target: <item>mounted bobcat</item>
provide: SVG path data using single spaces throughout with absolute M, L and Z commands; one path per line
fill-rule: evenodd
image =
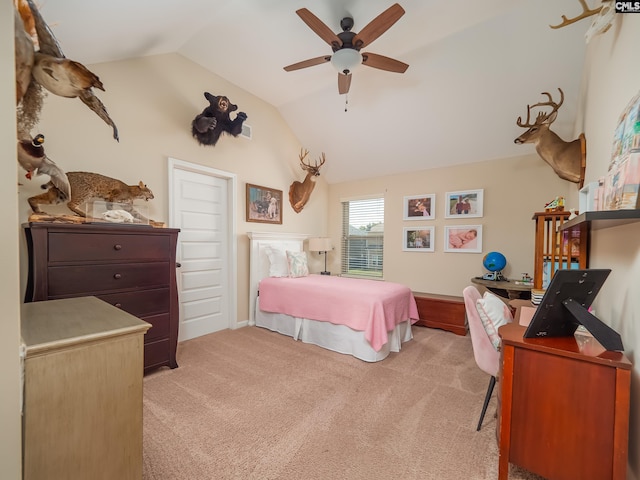
M 146 222 L 149 220 L 133 208 L 133 200 L 140 199 L 147 201 L 154 198 L 153 192 L 141 181 L 138 185 L 129 186 L 119 180 L 95 173 L 85 172 L 66 172 L 71 188 L 71 197 L 67 203 L 68 208 L 81 217 L 87 217 L 87 213 L 80 207 L 92 199 L 100 199 L 110 203 L 117 203 L 135 218 L 142 222 Z M 43 204 L 59 204 L 66 200 L 65 195 L 50 182 L 41 187 L 48 188 L 47 192 L 29 198 L 28 201 L 34 213 L 38 214 L 43 213 L 39 206 Z

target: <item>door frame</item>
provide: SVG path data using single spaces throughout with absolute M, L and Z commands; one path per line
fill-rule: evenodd
M 237 174 L 173 158 L 168 156 L 168 193 L 169 227 L 176 228 L 176 219 L 174 218 L 173 201 L 175 191 L 173 171 L 180 170 L 227 180 L 227 213 L 229 220 L 227 236 L 227 242 L 229 249 L 229 271 L 227 276 L 229 296 L 229 315 L 228 328 L 233 329 L 238 329 L 237 314 L 237 244 L 236 240 L 237 226 Z M 180 317 L 182 317 L 182 308 L 180 308 Z M 177 258 L 178 263 L 181 258 Z

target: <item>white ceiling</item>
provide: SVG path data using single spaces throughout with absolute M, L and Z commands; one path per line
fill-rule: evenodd
M 356 33 L 392 4 L 394 0 L 119 0 L 39 0 L 41 14 L 53 30 L 66 56 L 88 65 L 140 56 L 177 52 L 266 101 L 277 108 L 312 159 L 324 151 L 328 160 L 321 172 L 330 183 L 522 155 L 534 152 L 532 145 L 514 145 L 513 140 L 524 131 L 515 124 L 517 117 L 526 115 L 526 105 L 542 100 L 541 91 L 557 94 L 558 86 L 565 91 L 565 102 L 552 129 L 566 140 L 573 139 L 582 126 L 574 126 L 580 95 L 585 48 L 584 34 L 590 23 L 590 19 L 554 31 L 548 26 L 560 22 L 562 13 L 572 18 L 582 12 L 578 0 L 399 0 L 407 14 L 364 50 L 391 57 L 411 65 L 404 75 L 361 66 L 354 73 L 345 113 L 345 97 L 337 93 L 337 74 L 330 63 L 285 73 L 283 66 L 331 53 L 331 48 L 296 15 L 295 11 L 305 6 L 333 30 L 340 32 L 339 21 L 346 16 L 354 17 Z M 211 93 L 226 94 L 212 86 Z

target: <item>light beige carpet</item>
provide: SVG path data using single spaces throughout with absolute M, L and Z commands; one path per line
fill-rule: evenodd
M 475 431 L 489 377 L 475 365 L 470 338 L 438 330 L 414 326 L 414 339 L 404 345 L 402 351 L 376 363 L 366 363 L 349 356 L 327 351 L 257 327 L 248 327 L 236 330 L 226 330 L 181 343 L 178 348 L 179 369 L 160 369 L 144 378 L 144 480 L 266 479 L 326 480 L 395 479 L 480 480 L 497 478 L 498 451 L 495 434 L 496 388 L 481 431 Z M 510 479 L 535 479 L 540 478 L 512 467 Z

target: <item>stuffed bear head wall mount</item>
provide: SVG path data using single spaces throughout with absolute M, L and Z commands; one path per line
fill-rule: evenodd
M 227 96 L 215 96 L 205 91 L 204 96 L 211 104 L 192 120 L 192 134 L 201 145 L 215 145 L 223 132 L 231 135 L 235 137 L 241 133 L 243 123 L 247 118 L 246 112 L 238 112 L 232 121 L 229 114 L 237 110 L 238 106 L 231 103 Z

